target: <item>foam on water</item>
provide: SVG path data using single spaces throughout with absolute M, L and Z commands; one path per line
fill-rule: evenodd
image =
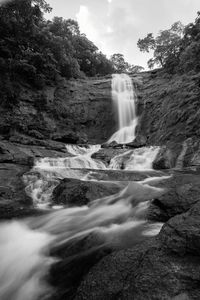
M 49 257 L 48 250 L 58 249 L 64 245 L 77 242 L 91 234 L 101 238 L 101 246 L 110 246 L 116 248 L 132 247 L 135 243 L 158 233 L 162 224 L 150 224 L 146 221 L 145 216 L 151 200 L 165 193 L 164 189 L 152 186 L 156 181 L 166 179 L 166 177 L 149 179 L 138 182 L 129 182 L 126 186 L 122 185 L 120 192 L 110 196 L 97 199 L 88 205 L 83 207 L 63 208 L 59 206 L 54 206 L 50 213 L 20 221 L 2 223 L 0 229 L 0 300 L 32 300 L 45 299 L 51 291 L 43 279 L 48 272 L 50 265 L 56 261 Z M 94 180 L 92 171 L 107 170 L 106 165 L 99 160 L 92 159 L 92 154 L 100 150 L 100 145 L 93 145 L 85 147 L 74 145 L 66 145 L 69 157 L 61 158 L 44 158 L 36 160 L 35 165 L 31 171 L 24 176 L 24 181 L 26 185 L 26 191 L 33 199 L 35 206 L 45 209 L 49 206 L 53 190 L 63 178 L 74 178 L 84 180 Z M 119 131 L 112 136 L 110 141 L 114 140 L 120 143 L 130 143 L 135 137 L 135 130 L 137 123 L 135 108 L 136 96 L 131 79 L 128 75 L 113 75 L 112 88 L 113 100 L 117 106 L 119 121 Z M 159 148 L 154 147 L 129 150 L 113 158 L 108 169 L 140 170 L 152 169 L 152 163 L 157 153 Z M 95 250 L 91 247 L 90 251 Z
M 87 169 L 99 170 L 100 169 L 107 169 L 104 163 L 98 160 L 92 159 L 91 157 L 93 153 L 99 151 L 101 145 L 89 145 L 85 147 L 74 145 L 65 145 L 68 151 L 71 156 L 62 158 L 41 158 L 35 161 L 35 165 L 31 172 L 30 172 L 24 176 L 24 181 L 26 185 L 26 190 L 27 194 L 31 196 L 35 204 L 41 208 L 47 209 L 53 190 L 58 184 L 61 179 L 68 178 L 73 178 L 82 180 L 87 179 L 87 174 L 89 171 L 86 173 L 82 172 Z
M 133 150 L 129 150 L 121 154 L 114 157 L 111 161 L 109 167 L 111 169 L 135 170 L 139 171 L 144 170 L 152 170 L 152 164 L 159 150 L 159 147 L 141 147 L 143 148 L 138 148 Z

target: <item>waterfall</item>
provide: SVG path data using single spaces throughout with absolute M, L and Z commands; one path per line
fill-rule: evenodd
M 116 141 L 117 143 L 122 144 L 128 143 L 132 142 L 135 138 L 135 131 L 137 124 L 136 109 L 135 104 L 137 100 L 137 96 L 133 86 L 132 79 L 126 74 L 114 74 L 112 78 L 112 97 L 114 106 L 117 111 L 118 115 L 118 123 L 119 127 L 118 131 L 114 133 L 111 137 L 108 142 Z
M 146 220 L 146 214 L 151 200 L 160 196 L 165 193 L 165 189 L 156 187 L 152 183 L 169 177 L 150 178 L 141 181 L 119 182 L 114 180 L 115 184 L 119 186 L 119 192 L 106 197 L 99 198 L 82 207 L 51 207 L 51 197 L 53 190 L 63 178 L 74 178 L 82 180 L 98 180 L 95 173 L 104 172 L 107 177 L 112 170 L 129 170 L 144 170 L 152 168 L 152 163 L 158 151 L 158 147 L 143 148 L 127 151 L 112 158 L 109 167 L 100 160 L 92 158 L 92 154 L 100 150 L 100 145 L 88 145 L 84 147 L 75 145 L 66 145 L 68 156 L 60 158 L 51 158 L 47 157 L 37 159 L 32 170 L 23 176 L 27 194 L 31 196 L 36 207 L 48 209 L 46 214 L 22 220 L 2 223 L 0 229 L 0 300 L 45 300 L 53 293 L 52 288 L 44 281 L 52 264 L 58 260 L 49 256 L 49 252 L 73 245 L 77 245 L 91 234 L 100 241 L 100 245 L 92 244 L 88 240 L 88 249 L 80 249 L 77 254 L 71 254 L 67 257 L 68 261 L 80 257 L 86 251 L 91 253 L 98 247 L 110 247 L 114 249 L 128 248 L 148 237 L 158 234 L 162 225 L 161 223 L 151 223 Z M 128 75 L 113 75 L 112 88 L 113 101 L 117 107 L 119 122 L 119 130 L 111 137 L 110 141 L 115 141 L 119 143 L 128 143 L 134 140 L 137 121 L 135 110 L 136 95 L 134 91 L 131 79 Z

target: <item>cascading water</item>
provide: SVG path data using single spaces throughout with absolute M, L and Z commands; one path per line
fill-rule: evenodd
M 24 176 L 24 180 L 27 186 L 26 189 L 27 194 L 33 198 L 35 204 L 41 208 L 47 208 L 50 200 L 53 189 L 57 186 L 60 180 L 66 178 L 72 178 L 79 179 L 83 180 L 87 178 L 88 171 L 84 171 L 88 169 L 97 170 L 102 169 L 100 170 L 106 169 L 106 166 L 100 161 L 92 159 L 91 156 L 94 152 L 96 152 L 100 149 L 100 145 L 89 145 L 86 147 L 82 147 L 74 145 L 65 145 L 68 151 L 71 156 L 63 158 L 42 158 L 37 160 L 34 167 L 32 171 Z
M 132 142 L 135 138 L 135 131 L 137 124 L 136 109 L 135 104 L 137 100 L 137 96 L 135 92 L 132 80 L 127 74 L 114 74 L 112 78 L 112 95 L 113 103 L 117 111 L 118 115 L 119 130 L 112 135 L 108 142 L 115 141 L 120 144 L 124 144 Z
M 137 149 L 125 151 L 124 153 L 118 155 L 113 158 L 112 159 L 109 166 L 110 169 L 114 169 L 133 170 L 141 171 L 144 170 L 152 170 L 152 164 L 160 148 L 155 146 L 153 147 L 154 146 L 150 147 L 142 147 Z
M 48 208 L 48 213 L 38 217 L 28 218 L 22 221 L 7 222 L 1 224 L 0 231 L 0 300 L 47 300 L 52 289 L 43 281 L 55 259 L 49 256 L 49 250 L 58 249 L 64 245 L 78 242 L 91 234 L 101 238 L 101 246 L 108 245 L 116 249 L 130 247 L 142 239 L 158 234 L 162 224 L 158 223 L 153 224 L 146 221 L 145 216 L 150 200 L 163 194 L 166 190 L 153 186 L 153 183 L 167 178 L 166 177 L 152 178 L 137 182 L 133 181 L 121 184 L 116 181 L 120 188 L 120 192 L 110 196 L 98 199 L 86 206 L 69 208 L 59 207 L 59 210 L 52 210 L 49 206 L 53 189 L 57 186 L 60 180 L 64 178 L 74 178 L 82 180 L 96 180 L 91 173 L 95 172 L 117 170 L 144 170 L 152 168 L 152 163 L 158 151 L 159 147 L 143 148 L 132 150 L 124 150 L 124 153 L 113 158 L 108 166 L 99 160 L 92 159 L 92 154 L 100 150 L 100 145 L 81 147 L 73 145 L 66 145 L 70 156 L 63 158 L 44 158 L 36 160 L 35 165 L 31 171 L 23 177 L 26 184 L 26 192 L 31 196 L 36 207 Z M 135 110 L 136 97 L 131 80 L 128 75 L 113 75 L 112 87 L 113 95 L 113 100 L 116 104 L 119 114 L 119 131 L 114 134 L 110 140 L 120 143 L 128 143 L 134 140 L 137 121 Z M 92 247 L 87 251 L 93 251 Z M 81 251 L 76 255 L 81 255 Z

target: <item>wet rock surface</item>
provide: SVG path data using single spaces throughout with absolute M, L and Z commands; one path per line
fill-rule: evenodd
M 59 204 L 69 206 L 69 207 L 74 206 L 81 206 L 86 205 L 97 199 L 114 194 L 118 192 L 123 188 L 118 184 L 106 182 L 83 181 L 76 179 L 71 179 L 65 178 L 67 179 L 62 180 L 60 184 L 54 189 L 53 194 L 52 202 L 55 204 Z
M 191 173 L 185 174 L 182 172 L 173 172 L 169 178 L 159 182 L 155 183 L 155 186 L 162 187 L 166 189 L 166 193 L 156 199 L 153 199 L 150 206 L 148 218 L 152 220 L 160 221 L 164 222 L 177 215 L 185 212 L 191 208 L 194 204 L 200 201 L 200 176 L 199 172 L 197 173 Z
M 55 291 L 52 300 L 71 299 L 84 300 L 120 300 L 167 299 L 182 300 L 189 299 L 200 300 L 200 238 L 199 175 L 195 173 L 178 174 L 170 168 L 183 169 L 189 166 L 198 169 L 200 165 L 199 95 L 200 91 L 197 82 L 199 75 L 169 76 L 158 71 L 132 76 L 143 84 L 138 84 L 138 99 L 137 107 L 139 119 L 137 134 L 145 138 L 129 146 L 134 148 L 143 145 L 162 145 L 161 150 L 153 164 L 156 169 L 167 169 L 171 171 L 157 172 L 124 172 L 112 170 L 92 171 L 97 180 L 116 181 L 142 180 L 148 177 L 167 175 L 172 172 L 175 176 L 155 185 L 168 189 L 165 194 L 152 200 L 149 219 L 166 222 L 158 237 L 145 242 L 138 241 L 131 249 L 116 251 L 102 244 L 102 239 L 94 235 L 86 236 L 78 242 L 74 241 L 57 249 L 53 249 L 51 255 L 61 260 L 52 267 L 49 280 Z M 27 85 L 21 88 L 18 104 L 11 112 L 2 108 L 0 122 L 2 139 L 0 141 L 0 219 L 22 217 L 41 213 L 35 209 L 32 201 L 24 191 L 23 175 L 31 169 L 35 158 L 50 157 L 64 157 L 68 155 L 64 143 L 106 142 L 116 128 L 116 122 L 112 108 L 110 88 L 110 79 L 99 79 L 101 80 L 60 81 L 56 87 L 46 87 L 41 91 L 31 90 Z M 108 194 L 110 190 L 99 184 L 90 185 L 69 179 L 62 181 L 55 191 L 54 203 L 75 204 L 83 205 L 100 196 Z M 108 165 L 113 157 L 124 152 L 123 146 L 114 144 L 108 149 L 102 149 L 92 157 L 100 159 Z M 111 185 L 112 194 L 117 187 Z
M 109 165 L 112 159 L 113 158 L 118 155 L 125 153 L 126 150 L 128 151 L 128 149 L 117 149 L 111 147 L 109 148 L 102 148 L 97 152 L 92 155 L 93 160 L 94 159 L 98 159 L 102 161 L 107 165 Z
M 200 290 L 199 286 L 200 278 L 200 258 L 196 256 L 192 256 L 188 255 L 183 257 L 174 254 L 163 249 L 158 240 L 152 239 L 152 240 L 136 246 L 132 249 L 116 252 L 104 258 L 94 267 L 90 271 L 86 277 L 82 282 L 74 299 L 78 300 L 95 299 L 99 300 L 106 299 L 115 300 L 124 299 L 137 300 L 148 299 L 198 299 L 200 295 Z
M 54 287 L 54 291 L 52 296 L 49 300 L 56 300 L 67 299 L 71 300 L 75 297 L 77 289 L 81 281 L 84 277 L 94 265 L 98 263 L 102 258 L 112 252 L 111 248 L 105 244 L 101 237 L 96 235 L 97 234 L 92 233 L 78 240 L 76 239 L 71 241 L 65 244 L 60 247 L 53 249 L 51 254 L 55 257 L 57 257 L 60 261 L 53 266 L 50 273 L 49 278 L 50 284 Z
M 28 172 L 32 168 L 35 159 L 43 157 L 60 157 L 68 155 L 65 147 L 61 144 L 52 141 L 48 144 L 48 141 L 39 143 L 39 141 L 31 140 L 32 141 L 31 145 L 27 144 L 27 140 L 24 137 L 24 143 L 22 144 L 17 143 L 4 140 L 0 140 L 0 219 L 8 219 L 24 217 L 26 216 L 42 214 L 43 212 L 34 207 L 33 200 L 26 194 L 25 189 L 25 185 L 23 175 Z M 46 147 L 47 143 L 49 147 Z M 30 144 L 30 139 L 28 141 Z
M 189 211 L 183 214 L 174 217 L 169 220 L 163 227 L 160 233 L 160 239 L 162 242 L 164 247 L 168 247 L 167 248 L 181 256 L 188 254 L 192 254 L 196 256 L 200 254 L 200 201 L 198 201 Z
M 78 247 L 82 242 L 76 244 L 75 256 L 73 262 L 68 260 L 70 253 L 68 247 L 64 247 L 60 253 L 55 251 L 62 260 L 58 266 L 59 274 L 59 279 L 55 286 L 55 299 L 65 299 L 66 297 L 77 300 L 110 299 L 115 300 L 124 299 L 136 299 L 140 300 L 145 299 L 192 299 L 197 300 L 200 296 L 200 254 L 199 250 L 200 246 L 200 225 L 199 174 L 189 172 L 185 174 L 177 171 L 173 173 L 173 177 L 160 181 L 152 181 L 151 185 L 158 187 L 167 187 L 169 191 L 158 198 L 166 207 L 168 213 L 166 220 L 168 220 L 157 237 L 143 240 L 137 240 L 136 236 L 127 238 L 130 242 L 133 237 L 136 243 L 128 246 L 131 249 L 116 250 L 116 248 L 104 248 L 103 246 L 104 251 L 99 250 L 99 257 L 95 251 L 95 256 L 82 256 L 82 249 L 88 254 L 87 250 L 91 249 L 95 244 L 98 249 L 99 242 L 102 243 L 101 238 L 99 241 L 97 236 L 92 238 L 84 239 L 83 247 Z M 72 277 L 65 271 L 70 269 L 72 270 Z M 64 285 L 61 274 L 67 277 Z M 57 271 L 57 269 L 55 265 L 53 279 Z M 71 251 L 74 252 L 73 243 Z M 70 288 L 67 282 L 71 282 Z M 80 270 L 78 266 L 82 266 Z

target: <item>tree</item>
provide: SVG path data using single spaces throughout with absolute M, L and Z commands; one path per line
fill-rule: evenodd
M 129 65 L 128 69 L 128 73 L 139 73 L 145 69 L 141 66 L 137 65 Z
M 160 67 L 165 67 L 169 58 L 171 61 L 172 59 L 176 60 L 179 54 L 181 44 L 182 36 L 183 38 L 184 27 L 181 22 L 177 22 L 173 24 L 169 30 L 166 30 L 160 31 L 159 35 L 155 38 L 154 38 L 152 33 L 147 34 L 146 38 L 140 39 L 138 40 L 137 44 L 141 52 L 149 52 L 153 50 L 153 58 L 152 58 L 148 61 L 148 65 L 151 69 L 155 65 L 162 66 Z
M 127 72 L 128 64 L 125 60 L 123 55 L 119 53 L 115 54 L 114 53 L 111 57 L 111 61 L 113 65 L 113 67 L 116 73 L 122 73 Z
M 188 24 L 185 28 L 183 39 L 182 39 L 180 52 L 179 59 L 179 70 L 185 72 L 187 72 L 192 70 L 198 72 L 200 71 L 200 12 L 198 12 L 194 23 L 192 23 Z
M 117 73 L 134 73 L 141 72 L 144 68 L 140 66 L 136 65 L 132 65 L 125 61 L 124 56 L 122 54 L 116 53 L 118 54 L 113 54 L 110 59 L 113 65 L 114 72 Z

